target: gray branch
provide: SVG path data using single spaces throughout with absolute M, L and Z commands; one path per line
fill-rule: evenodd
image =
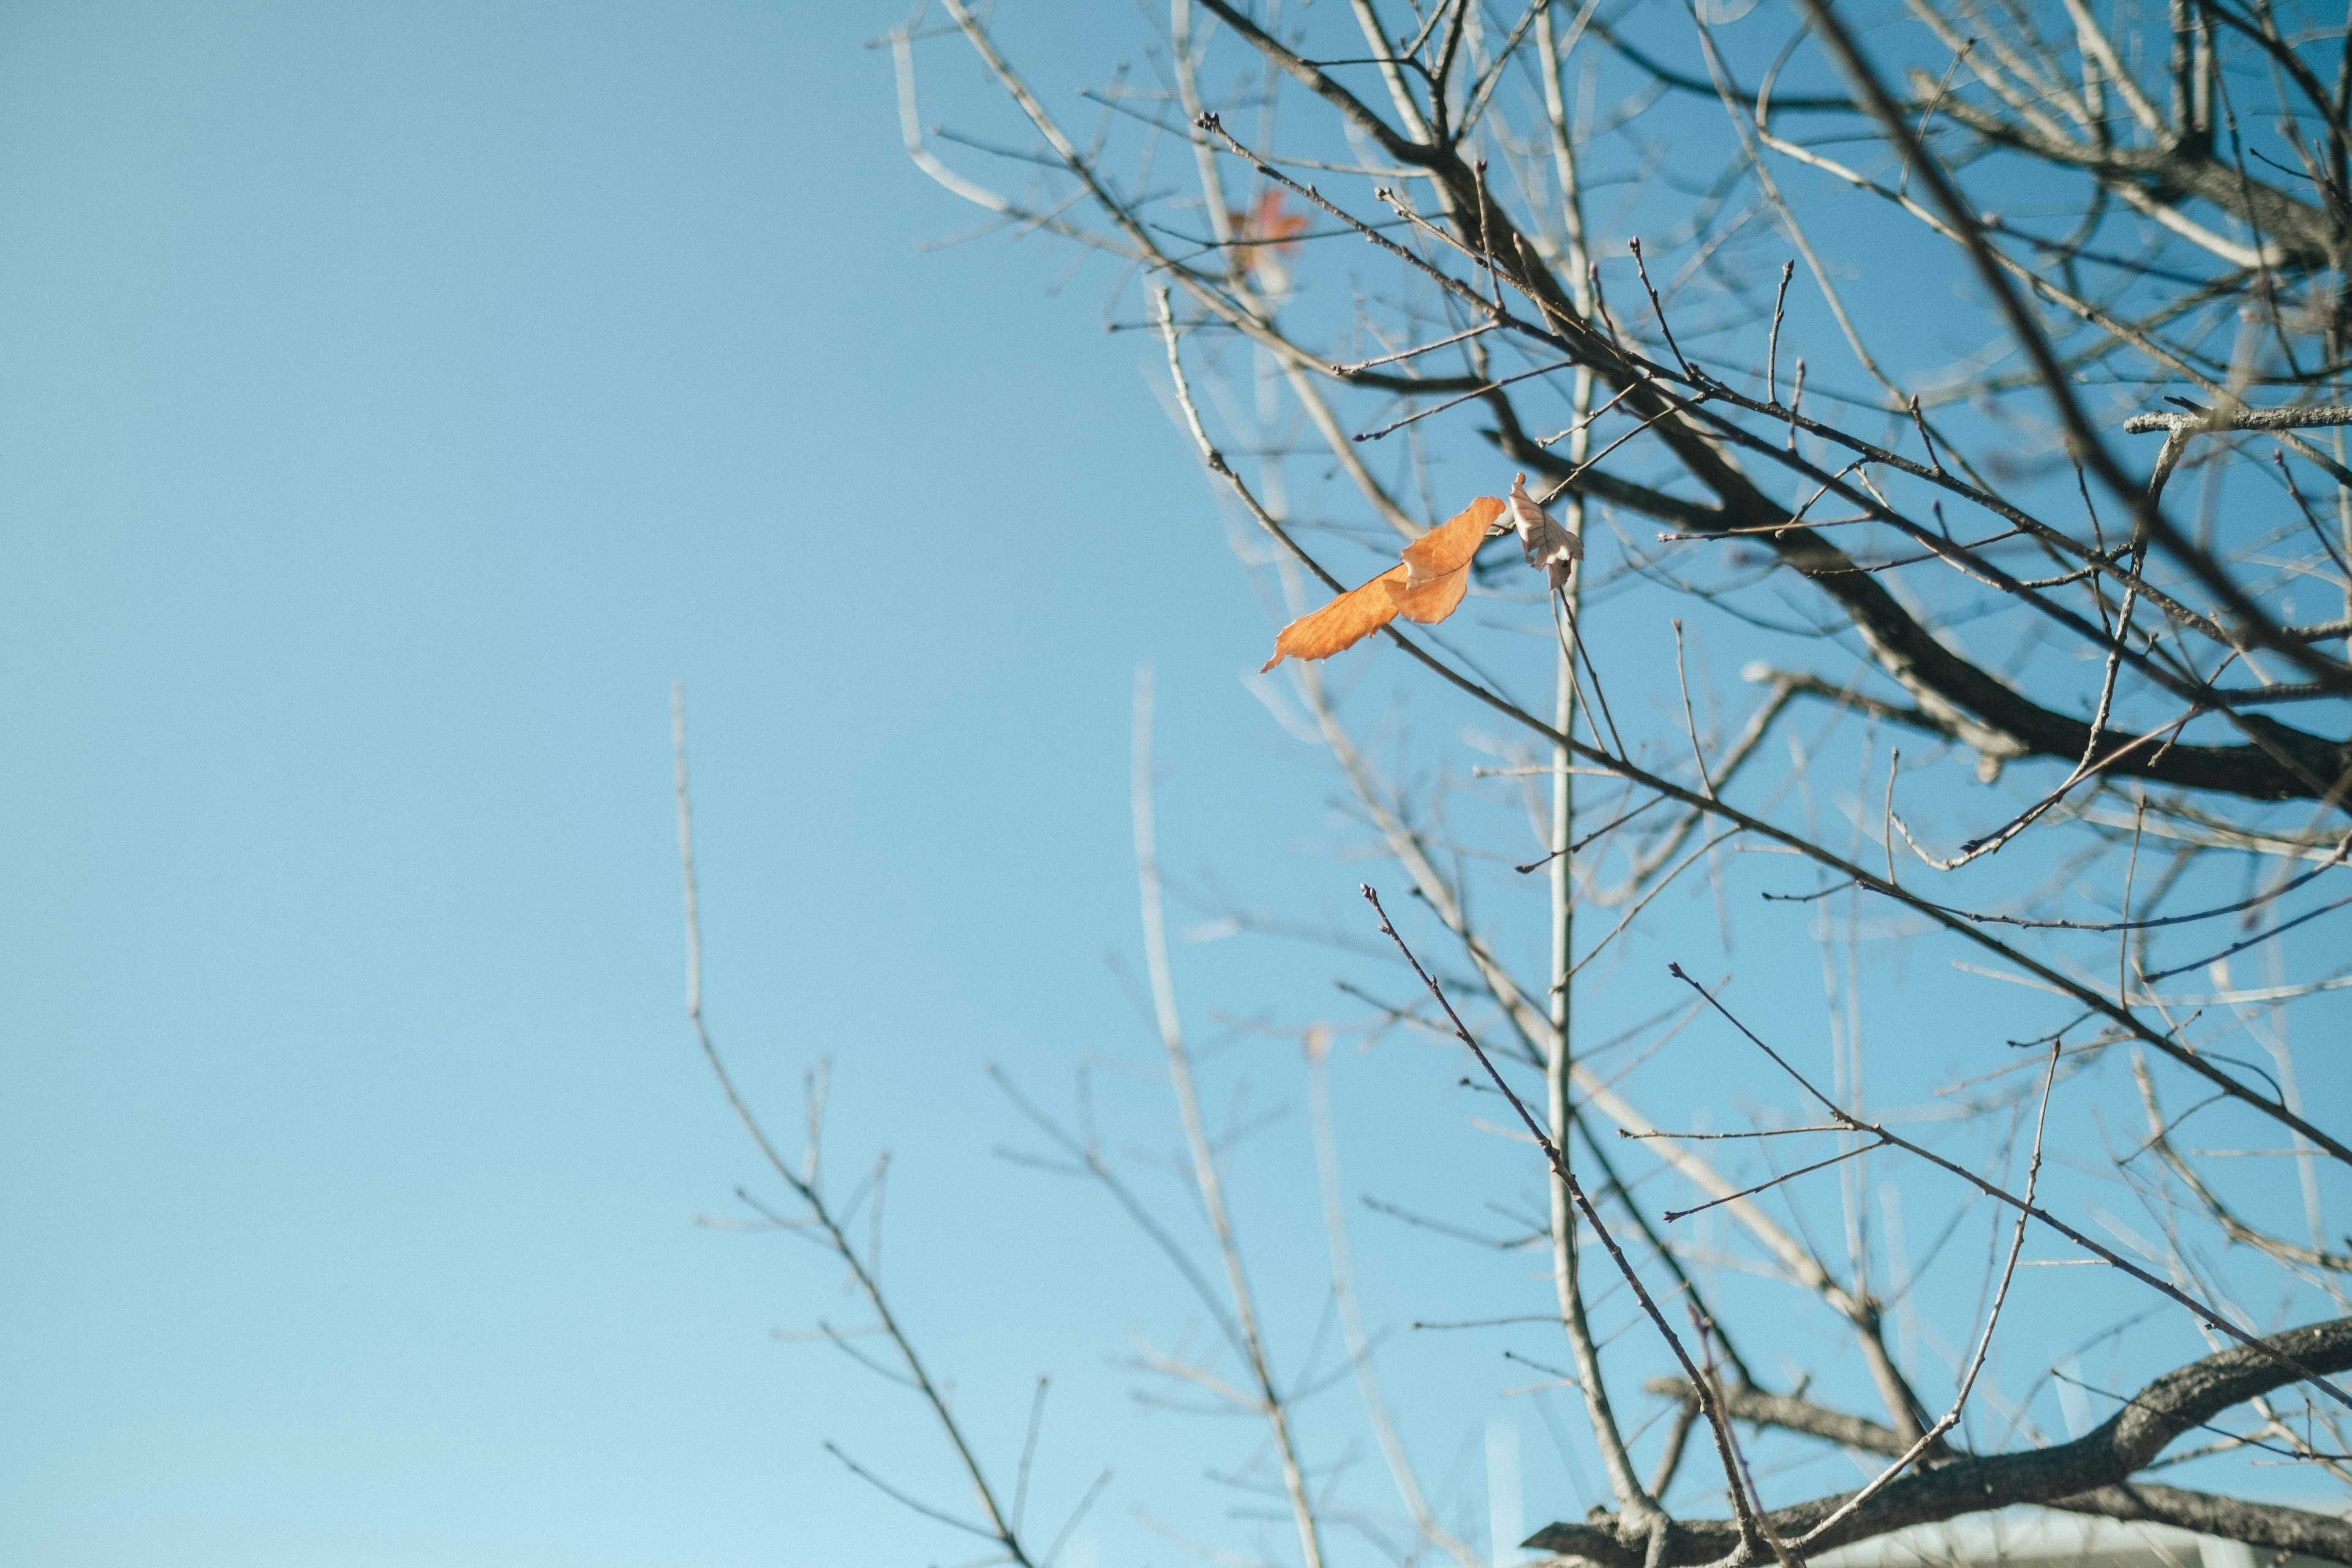
M 2352 405 L 2315 405 L 2298 407 L 2267 408 L 2240 408 L 2226 413 L 2208 412 L 2147 413 L 2129 417 L 2122 426 L 2126 432 L 2238 430 L 2265 431 L 2352 425 Z
M 2317 1513 L 2236 1501 L 2165 1488 L 2126 1484 L 2178 1436 L 2295 1377 L 2272 1355 L 2242 1346 L 2210 1355 L 2159 1377 L 2095 1430 L 2070 1443 L 2030 1452 L 1962 1458 L 1901 1478 L 1812 1544 L 1818 1552 L 1906 1528 L 2028 1502 L 2087 1513 L 2179 1523 L 2207 1533 L 2352 1564 L 2352 1524 Z M 1738 1524 L 1728 1518 L 1677 1521 L 1660 1552 L 1651 1551 L 1647 1529 L 1621 1534 L 1615 1516 L 1597 1511 L 1587 1522 L 1549 1524 L 1525 1544 L 1601 1568 L 1686 1568 L 1731 1557 L 1741 1543 Z M 1789 1399 L 1742 1390 L 1727 1406 L 1736 1419 L 1766 1419 L 1882 1453 L 1881 1427 Z M 2268 1341 L 2273 1349 L 2321 1376 L 2352 1369 L 2352 1318 L 2341 1318 L 2287 1331 Z M 1841 1508 L 1850 1494 L 1840 1493 L 1774 1510 L 1768 1518 L 1769 1531 L 1784 1540 L 1802 1536 Z
M 2338 1562 L 2352 1562 L 2352 1523 L 2298 1509 L 2258 1503 L 2159 1485 L 2120 1483 L 2046 1500 L 2045 1506 L 2074 1513 L 2168 1525 L 2275 1551 L 2291 1552 Z M 1824 1407 L 1799 1396 L 1770 1394 L 1742 1384 L 1725 1391 L 1724 1406 L 1735 1419 L 1819 1437 L 1846 1448 L 1887 1457 L 1903 1454 L 1910 1446 L 1890 1427 L 1860 1416 Z M 1682 1401 L 1692 1397 L 1688 1384 L 1679 1378 L 1658 1378 L 1644 1384 L 1650 1392 Z

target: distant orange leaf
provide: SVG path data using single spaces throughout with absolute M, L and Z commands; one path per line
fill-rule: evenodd
M 1306 216 L 1285 209 L 1283 191 L 1278 187 L 1268 186 L 1250 211 L 1228 211 L 1229 231 L 1240 247 L 1240 265 L 1245 273 L 1265 272 L 1277 289 L 1286 285 L 1286 278 L 1278 258 L 1297 248 L 1295 237 L 1304 232 L 1310 222 Z
M 1504 501 L 1483 496 L 1445 523 L 1426 532 L 1403 549 L 1402 563 L 1284 627 L 1277 635 L 1274 657 L 1262 667 L 1262 674 L 1286 658 L 1322 659 L 1351 647 L 1402 615 L 1423 625 L 1442 621 L 1457 608 L 1467 592 L 1468 568 L 1489 528 L 1504 514 Z

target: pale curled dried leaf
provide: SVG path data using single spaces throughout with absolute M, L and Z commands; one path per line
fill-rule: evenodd
M 1555 521 L 1535 502 L 1525 488 L 1525 474 L 1517 474 L 1507 502 L 1511 524 L 1518 531 L 1528 564 L 1546 571 L 1551 591 L 1558 592 L 1567 584 L 1573 563 L 1583 559 L 1583 549 L 1580 537 Z

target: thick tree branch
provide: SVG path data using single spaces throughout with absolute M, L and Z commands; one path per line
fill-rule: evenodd
M 2079 1514 L 2165 1524 L 2271 1550 L 2293 1552 L 2332 1561 L 2352 1563 L 2352 1522 L 2305 1510 L 2147 1483 L 2119 1482 L 2043 1500 L 2044 1506 Z M 1743 1384 L 1724 1391 L 1725 1412 L 1736 1420 L 1819 1437 L 1851 1450 L 1887 1457 L 1900 1455 L 1908 1446 L 1898 1434 L 1884 1425 L 1790 1395 L 1772 1394 Z M 1689 1385 L 1682 1379 L 1658 1378 L 1645 1384 L 1648 1392 L 1684 1401 L 1693 1397 Z
M 2054 164 L 2077 168 L 2112 188 L 2127 188 L 2166 205 L 2189 197 L 2204 200 L 2241 219 L 2273 241 L 2271 263 L 2300 270 L 2329 267 L 2345 242 L 2343 230 L 2324 209 L 2247 176 L 2199 144 L 2176 139 L 2164 146 L 2147 148 L 2079 142 L 2016 125 L 1961 100 L 1947 100 L 1944 111 L 1989 141 Z
M 2242 1347 L 2214 1353 L 2158 1378 L 2095 1430 L 2068 1444 L 2027 1452 L 1960 1458 L 1903 1477 L 1812 1544 L 1820 1551 L 1914 1526 L 2028 1502 L 2117 1517 L 2198 1518 L 2192 1528 L 2261 1545 L 2291 1535 L 2294 1550 L 2352 1563 L 2352 1525 L 2319 1515 L 2125 1483 L 2179 1436 L 2237 1405 L 2294 1381 L 2295 1374 L 2268 1353 Z M 1624 1538 L 1606 1516 L 1581 1523 L 1554 1523 L 1528 1539 L 1528 1546 L 1602 1568 L 1643 1568 L 1646 1537 Z M 2292 1330 L 2267 1342 L 2277 1352 L 2323 1375 L 2352 1369 L 2352 1317 Z M 1728 1556 L 1741 1541 L 1735 1520 L 1679 1520 L 1650 1568 L 1688 1568 Z M 1848 1494 L 1840 1493 L 1771 1511 L 1762 1522 L 1782 1538 L 1799 1537 L 1839 1509 Z M 1832 1438 L 1885 1452 L 1877 1425 L 1846 1418 Z M 1785 1402 L 1745 1390 L 1748 1411 L 1788 1414 Z M 1751 1418 L 1735 1403 L 1727 1412 L 1736 1418 Z
M 2146 1483 L 2120 1483 L 2051 1500 L 2049 1506 L 2070 1512 L 2127 1521 L 2165 1524 L 2264 1549 L 2293 1552 L 2338 1563 L 2352 1563 L 2352 1522 L 2304 1510 Z
M 2103 727 L 2094 747 L 2089 723 L 2042 706 L 1948 647 L 1906 609 L 1885 585 L 1813 528 L 1789 525 L 1785 509 L 1738 513 L 1728 504 L 1714 509 L 1586 472 L 1571 481 L 1596 497 L 1673 521 L 1688 531 L 1725 534 L 1743 531 L 1811 580 L 1848 615 L 1878 666 L 1916 699 L 1925 725 L 1964 741 L 1993 767 L 2011 759 L 2040 756 L 2076 763 L 2085 758 L 2106 773 L 2260 800 L 2318 799 L 2352 767 L 2352 742 L 2330 740 L 2259 714 L 2240 715 L 2237 721 L 2269 744 L 2175 743 L 2161 748 L 2139 745 L 2135 732 Z M 1567 461 L 1506 429 L 1497 440 L 1513 459 L 1557 479 L 1572 472 Z

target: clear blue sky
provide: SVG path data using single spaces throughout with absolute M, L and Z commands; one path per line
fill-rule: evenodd
M 1037 1196 L 969 1124 L 989 1057 L 1052 1072 L 1134 1017 L 1102 955 L 1133 942 L 1123 761 L 1131 669 L 1222 626 L 1234 649 L 1208 676 L 1164 681 L 1169 749 L 1255 708 L 1231 678 L 1265 632 L 1126 341 L 1046 289 L 1037 257 L 1003 246 L 918 253 L 970 219 L 899 153 L 887 55 L 865 50 L 895 6 L 533 5 L 10 6 L 0 19 L 0 1561 L 52 1564 L 813 1563 L 877 1558 L 938 1534 L 854 1489 L 815 1446 L 828 1433 L 887 1458 L 923 1435 L 824 1352 L 767 1341 L 838 1305 L 807 1258 L 690 1226 L 753 1171 L 685 1036 L 667 737 L 667 683 L 685 680 L 697 730 L 714 1014 L 787 1122 L 800 1068 L 833 1052 L 845 1172 L 886 1142 L 899 1150 L 905 1290 L 945 1360 L 1001 1348 L 1013 1384 L 1057 1362 L 1056 1345 L 1017 1355 L 1019 1312 L 967 1330 L 950 1287 L 1019 1242 L 1000 1226 L 983 1259 L 967 1212 Z
M 768 1337 L 848 1310 L 812 1253 L 693 1226 L 755 1171 L 686 1036 L 666 725 L 674 678 L 691 706 L 713 1019 L 755 1093 L 789 1128 L 800 1072 L 833 1056 L 836 1172 L 895 1151 L 887 1271 L 903 1308 L 1008 1466 L 1031 1378 L 1056 1373 L 1040 1505 L 1062 1509 L 1103 1462 L 1121 1468 L 1101 1560 L 1147 1541 L 1129 1510 L 1216 1519 L 1200 1469 L 1233 1442 L 1129 1402 L 1126 1331 L 1181 1331 L 1161 1276 L 1101 1209 L 991 1153 L 1017 1133 L 980 1068 L 999 1060 L 1050 1097 L 1090 1052 L 1148 1063 L 1136 964 L 1125 756 L 1133 668 L 1159 668 L 1167 856 L 1291 912 L 1346 908 L 1355 871 L 1326 858 L 1328 787 L 1235 679 L 1261 658 L 1268 625 L 1157 396 L 1152 346 L 1100 327 L 1108 278 L 1004 241 L 924 252 L 972 219 L 902 157 L 887 57 L 863 47 L 902 7 L 803 4 L 610 5 L 57 5 L 0 13 L 0 1563 L 106 1568 L 806 1564 L 955 1560 L 961 1547 L 847 1478 L 818 1447 L 825 1436 L 943 1502 L 961 1502 L 928 1430 L 896 1396 L 824 1350 Z M 1399 1369 L 1402 1398 L 1444 1415 L 1424 1467 L 1476 1503 L 1486 1395 L 1518 1381 L 1486 1344 L 1471 1380 L 1438 1363 Z M 1329 963 L 1232 942 L 1183 950 L 1196 1025 L 1328 976 Z M 1320 1311 L 1321 1243 L 1309 1200 L 1253 1221 L 1294 1347 Z M 1381 1282 L 1415 1311 L 1458 1271 L 1462 1306 L 1532 1268 L 1407 1246 Z M 1431 1161 L 1425 1097 L 1356 1106 L 1399 1187 Z M 1093 7 L 1003 20 L 1023 58 L 1108 59 Z M 1528 1524 L 1582 1503 L 1528 1415 Z M 953 56 L 926 117 L 984 96 Z M 1275 1058 L 1276 1099 L 1297 1095 L 1295 1058 Z

